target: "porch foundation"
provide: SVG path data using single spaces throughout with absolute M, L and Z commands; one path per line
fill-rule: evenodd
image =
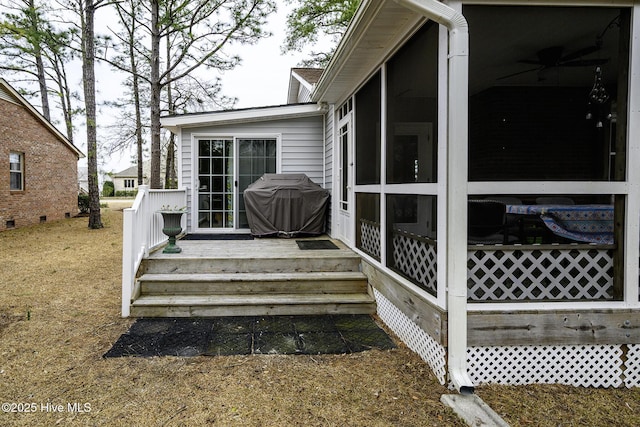
M 629 310 L 609 310 L 597 312 L 566 311 L 562 312 L 512 313 L 478 312 L 470 313 L 467 356 L 468 373 L 475 385 L 490 384 L 516 385 L 535 384 L 559 384 L 583 387 L 640 387 L 640 344 L 633 343 L 636 322 L 639 314 Z M 363 260 L 363 271 L 369 278 L 377 303 L 377 314 L 394 333 L 429 365 L 437 379 L 443 384 L 447 383 L 447 311 L 441 311 L 402 284 L 373 265 Z M 514 326 L 517 318 L 530 325 L 527 330 Z M 520 330 L 519 334 L 509 333 L 509 325 Z M 620 331 L 627 331 L 625 340 L 620 338 Z M 582 327 L 572 322 L 580 317 Z M 480 343 L 499 344 L 485 346 Z M 559 317 L 566 322 L 556 322 Z M 515 345 L 515 335 L 520 337 Z M 572 323 L 568 328 L 566 321 Z

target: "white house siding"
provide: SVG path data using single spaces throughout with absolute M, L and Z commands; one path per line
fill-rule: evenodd
M 193 175 L 196 171 L 192 164 L 193 158 L 193 135 L 217 137 L 268 137 L 277 136 L 279 140 L 279 152 L 278 165 L 280 173 L 303 173 L 319 185 L 326 187 L 324 180 L 324 159 L 323 120 L 321 116 L 280 120 L 249 122 L 221 125 L 217 126 L 213 125 L 190 128 L 182 128 L 181 133 L 181 148 L 182 170 L 180 186 L 189 187 L 188 207 L 191 212 L 191 198 L 194 184 Z M 187 227 L 191 229 L 191 216 Z
M 311 100 L 311 92 L 308 88 L 301 84 L 299 87 L 298 96 L 298 101 L 299 103 L 303 103 L 310 102 Z
M 324 155 L 325 188 L 331 192 L 333 183 L 333 168 L 334 132 L 334 128 L 335 106 L 332 104 L 324 117 L 325 140 Z M 329 229 L 329 233 L 331 233 L 331 229 L 333 209 L 328 209 L 327 225 Z
M 333 180 L 333 160 L 334 138 L 334 128 L 335 106 L 331 105 L 324 118 L 325 120 L 324 126 L 325 130 L 325 146 L 324 157 L 325 179 L 325 187 L 331 191 Z

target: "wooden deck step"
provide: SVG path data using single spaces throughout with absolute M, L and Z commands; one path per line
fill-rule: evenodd
M 226 257 L 222 258 L 187 258 L 183 257 L 170 259 L 149 259 L 144 261 L 142 268 L 143 273 L 163 274 L 179 273 L 183 274 L 198 273 L 275 273 L 298 272 L 327 271 L 358 271 L 360 263 L 359 256 L 338 256 L 332 257 L 313 257 L 297 258 L 275 257 L 268 258 L 264 257 L 256 258 L 246 256 L 237 258 Z
M 293 239 L 257 239 L 252 241 L 180 241 L 182 252 L 178 254 L 164 254 L 160 251 L 156 251 L 143 261 L 135 287 L 130 315 L 140 317 L 187 317 L 281 315 L 370 314 L 376 311 L 375 299 L 369 290 L 367 278 L 360 270 L 361 258 L 340 241 L 332 240 L 339 249 L 317 250 L 302 250 Z
M 132 315 L 139 317 L 198 317 L 221 316 L 288 315 L 350 314 L 370 314 L 375 312 L 375 301 L 371 296 L 365 293 L 351 294 L 313 295 L 297 294 L 269 295 L 217 295 L 151 296 L 141 296 L 132 305 Z
M 362 272 L 295 272 L 291 273 L 236 273 L 144 274 L 139 279 L 141 285 L 140 290 L 142 295 L 200 295 L 241 294 L 245 295 L 256 294 L 285 294 L 290 293 L 308 294 L 349 293 L 367 292 L 367 278 Z

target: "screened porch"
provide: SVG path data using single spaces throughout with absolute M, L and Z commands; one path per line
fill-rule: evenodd
M 503 303 L 597 303 L 620 302 L 638 306 L 637 263 L 625 258 L 625 245 L 638 242 L 637 218 L 628 218 L 637 202 L 630 199 L 629 164 L 627 136 L 628 124 L 631 8 L 583 8 L 464 5 L 462 11 L 474 31 L 469 56 L 469 104 L 467 269 L 468 303 L 513 309 Z M 426 21 L 355 94 L 355 246 L 438 305 L 444 306 L 443 278 L 438 276 L 441 249 L 446 245 L 441 232 L 446 225 L 446 205 L 444 199 L 447 178 L 445 130 L 441 125 L 443 117 L 442 53 L 442 34 L 436 24 Z M 385 122 L 381 132 L 370 124 Z M 484 310 L 482 305 L 473 305 L 469 308 Z M 570 19 L 578 26 L 563 25 Z

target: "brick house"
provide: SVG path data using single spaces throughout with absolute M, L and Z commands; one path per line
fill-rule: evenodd
M 77 148 L 12 87 L 5 80 L 0 78 L 0 133 L 2 137 L 0 145 L 0 168 L 5 169 L 0 175 L 0 231 L 18 227 L 71 217 L 78 213 L 77 203 L 78 187 L 77 162 L 79 158 L 85 155 Z

